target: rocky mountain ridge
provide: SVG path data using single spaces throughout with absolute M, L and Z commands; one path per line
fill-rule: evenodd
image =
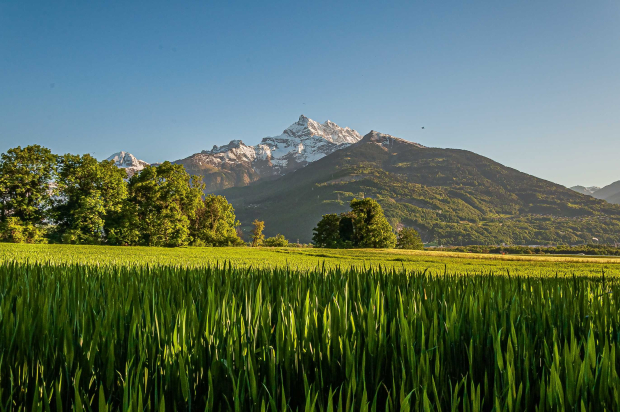
M 240 140 L 233 140 L 228 144 L 220 146 L 215 145 L 211 150 L 205 150 L 175 162 L 184 166 L 190 174 L 202 175 L 208 192 L 231 187 L 244 186 L 261 178 L 274 178 L 298 169 L 327 155 L 361 140 L 361 135 L 356 131 L 347 127 L 343 128 L 328 120 L 321 124 L 301 114 L 298 120 L 277 136 L 263 138 L 260 143 L 252 146 L 247 145 Z

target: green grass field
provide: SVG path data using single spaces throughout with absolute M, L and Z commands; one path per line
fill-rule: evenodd
M 0 244 L 0 410 L 5 411 L 348 411 L 619 411 L 620 405 L 620 304 L 614 298 L 620 291 L 619 260 L 552 257 L 491 256 L 429 252 L 300 249 L 200 248 L 174 249 Z
M 603 270 L 609 276 L 620 275 L 620 258 L 582 257 L 572 257 L 545 255 L 509 256 L 433 251 L 374 250 L 309 249 L 287 248 L 171 248 L 39 245 L 0 244 L 0 261 L 31 261 L 55 263 L 75 263 L 109 265 L 168 265 L 186 267 L 199 267 L 227 263 L 237 267 L 269 268 L 280 267 L 303 270 L 312 270 L 323 267 L 330 268 L 370 267 L 403 268 L 410 270 L 426 270 L 433 273 L 452 273 L 456 274 L 475 273 L 509 273 L 522 276 L 534 275 L 539 276 L 600 276 Z

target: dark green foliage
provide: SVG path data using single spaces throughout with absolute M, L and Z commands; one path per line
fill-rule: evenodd
M 340 214 L 340 219 L 338 227 L 339 240 L 346 245 L 352 245 L 354 240 L 355 231 L 354 230 L 354 221 L 355 215 L 351 212 Z
M 397 243 L 396 247 L 400 249 L 408 249 L 421 250 L 425 247 L 418 233 L 415 229 L 411 228 L 402 228 L 398 233 L 397 239 Z
M 393 248 L 396 243 L 396 237 L 392 228 L 384 216 L 383 211 L 379 203 L 374 200 L 369 198 L 363 199 L 353 199 L 350 204 L 353 223 L 353 242 L 356 247 L 367 248 Z
M 340 227 L 341 215 L 335 214 L 328 214 L 323 216 L 314 229 L 313 242 L 316 247 L 335 248 L 340 247 L 341 241 Z
M 535 247 L 519 246 L 469 246 L 446 248 L 445 250 L 474 253 L 509 254 L 543 254 L 566 255 L 578 255 L 582 254 L 587 255 L 610 256 L 620 256 L 620 248 L 615 246 L 592 244 L 586 244 L 588 245 L 572 246 L 563 245 L 557 246 L 539 246 Z
M 223 196 L 208 195 L 203 201 L 201 205 L 196 212 L 194 220 L 192 218 L 191 231 L 195 245 L 216 246 L 232 246 L 244 244 L 237 234 L 236 228 L 241 224 L 236 219 L 234 209 Z
M 152 166 L 147 167 L 129 179 L 129 197 L 126 203 L 124 213 L 123 226 L 120 231 L 119 243 L 152 246 L 165 246 L 172 247 L 188 245 L 192 240 L 190 233 L 190 222 L 196 219 L 196 214 L 204 204 L 201 197 L 203 186 L 199 178 L 189 176 L 182 166 L 165 162 L 156 167 Z
M 56 156 L 48 149 L 35 144 L 24 148 L 18 147 L 10 149 L 0 157 L 0 222 L 5 222 L 6 218 L 13 217 L 19 219 L 19 224 L 27 226 L 36 225 L 42 225 L 47 216 L 47 212 L 50 205 L 50 184 L 54 177 Z
M 288 240 L 283 236 L 285 235 L 278 234 L 274 237 L 270 237 L 264 240 L 263 246 L 270 247 L 287 247 L 289 244 Z
M 112 161 L 99 161 L 88 154 L 83 156 L 67 154 L 59 157 L 55 195 L 56 200 L 53 209 L 53 219 L 55 224 L 53 238 L 64 243 L 81 244 L 88 244 L 105 243 L 117 220 L 127 196 L 127 187 L 125 182 L 126 172 L 116 167 Z
M 351 203 L 352 211 L 338 215 L 334 214 L 324 215 L 314 229 L 313 241 L 316 247 L 337 248 L 348 248 L 352 247 L 369 248 L 393 248 L 396 243 L 396 237 L 390 225 L 383 215 L 383 211 L 380 205 L 372 199 L 354 199 Z
M 616 300 L 620 287 L 616 278 L 602 280 L 600 275 L 589 277 L 526 277 L 485 274 L 450 274 L 378 269 L 297 271 L 286 269 L 237 269 L 228 265 L 188 269 L 177 266 L 139 265 L 81 265 L 1 262 L 0 267 L 0 388 L 0 404 L 8 410 L 48 410 L 102 410 L 289 411 L 335 411 L 400 411 L 453 410 L 486 411 L 619 410 L 620 308 Z

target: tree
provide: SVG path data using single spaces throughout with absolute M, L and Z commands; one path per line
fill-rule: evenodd
M 278 234 L 274 237 L 270 237 L 264 240 L 264 246 L 271 247 L 286 247 L 289 245 L 289 241 L 285 238 L 285 236 L 281 234 Z
M 261 246 L 263 242 L 264 238 L 264 234 L 262 233 L 264 229 L 265 223 L 264 225 L 264 221 L 260 221 L 256 219 L 252 223 L 254 227 L 251 233 L 253 234 L 251 235 L 252 241 L 252 247 L 254 247 Z
M 363 199 L 353 199 L 351 202 L 351 208 L 354 216 L 353 220 L 354 232 L 353 240 L 356 247 L 367 248 L 393 248 L 396 244 L 396 237 L 391 226 L 385 217 L 382 209 L 378 202 L 369 198 Z
M 316 247 L 331 248 L 336 248 L 340 247 L 340 226 L 341 216 L 337 214 L 325 214 L 313 230 L 313 242 Z
M 48 149 L 35 144 L 24 148 L 18 147 L 10 149 L 0 157 L 0 222 L 4 222 L 10 217 L 18 218 L 10 224 L 31 225 L 43 225 L 46 219 L 50 204 L 50 185 L 53 180 L 55 171 L 56 156 Z
M 402 228 L 398 233 L 398 238 L 396 247 L 400 249 L 408 249 L 423 250 L 424 246 L 421 238 L 416 230 L 412 228 Z
M 167 161 L 156 167 L 152 166 L 146 167 L 138 174 L 133 175 L 129 180 L 129 196 L 124 209 L 122 225 L 117 236 L 117 243 L 124 244 L 136 244 L 148 246 L 167 246 L 171 247 L 188 245 L 192 240 L 190 228 L 190 222 L 196 220 L 196 213 L 204 204 L 202 200 L 202 192 L 204 185 L 200 178 L 188 174 L 182 165 L 173 164 Z
M 314 229 L 313 241 L 316 247 L 337 248 L 357 247 L 376 248 L 393 248 L 396 243 L 396 236 L 384 215 L 381 206 L 374 200 L 368 198 L 360 200 L 354 199 L 351 203 L 352 211 L 338 215 L 334 214 L 324 215 L 321 220 Z
M 53 215 L 56 225 L 54 232 L 56 239 L 66 243 L 84 243 L 88 244 L 105 243 L 118 224 L 119 215 L 127 195 L 126 172 L 116 167 L 113 161 L 99 161 L 88 154 L 84 156 L 67 154 L 58 158 L 58 173 L 55 203 L 53 210 Z
M 191 233 L 194 239 L 194 244 L 198 245 L 219 246 L 233 246 L 243 244 L 243 242 L 238 235 L 236 229 L 240 224 L 235 215 L 234 209 L 224 196 L 218 196 L 210 194 L 204 200 L 196 212 L 196 216 L 192 220 Z

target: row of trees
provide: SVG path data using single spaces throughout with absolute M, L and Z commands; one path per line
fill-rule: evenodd
M 36 145 L 11 149 L 0 156 L 0 241 L 37 243 L 50 241 L 60 243 L 158 246 L 238 246 L 243 244 L 234 210 L 225 197 L 212 195 L 203 196 L 204 185 L 200 177 L 188 175 L 183 166 L 166 162 L 156 167 L 150 166 L 128 178 L 125 170 L 117 168 L 113 161 L 99 161 L 89 155 L 55 155 L 49 149 Z M 351 201 L 351 211 L 340 215 L 332 214 L 325 215 L 314 230 L 314 243 L 317 247 L 340 248 L 422 248 L 421 240 L 413 229 L 402 229 L 397 236 L 384 215 L 381 206 L 371 198 Z M 290 245 L 282 234 L 266 239 L 263 234 L 265 222 L 254 220 L 250 245 L 281 247 Z
M 89 155 L 53 155 L 49 149 L 36 145 L 23 148 L 19 147 L 7 151 L 0 159 L 0 236 L 4 241 L 37 243 L 49 240 L 66 243 L 159 246 L 209 245 L 218 246 L 243 244 L 237 231 L 239 225 L 232 207 L 223 196 L 209 195 L 203 198 L 204 186 L 200 178 L 188 175 L 183 166 L 166 162 L 157 167 L 148 167 L 128 179 L 125 170 L 117 168 L 112 161 L 99 161 Z

